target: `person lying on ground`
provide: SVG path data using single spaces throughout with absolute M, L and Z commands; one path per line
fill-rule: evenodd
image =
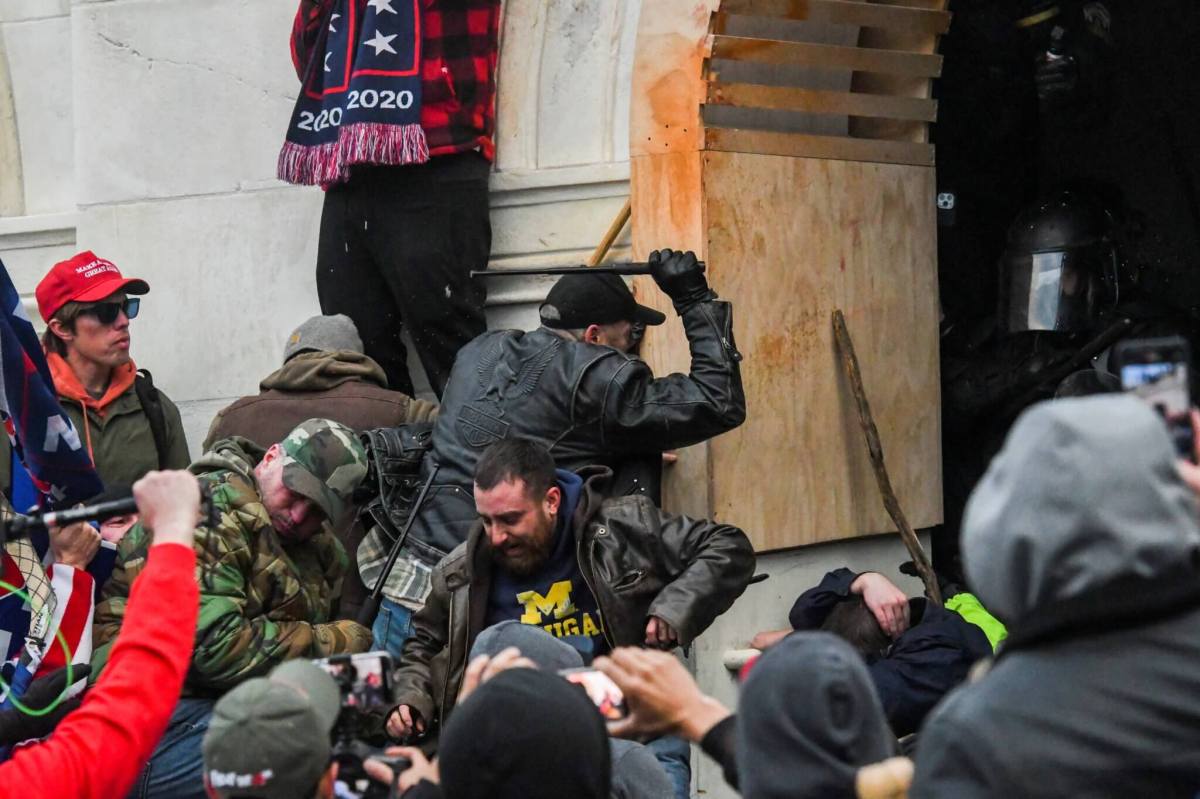
M 795 603 L 788 617 L 794 630 L 824 629 L 846 639 L 866 661 L 888 719 L 898 737 L 916 732 L 924 718 L 943 696 L 966 678 L 972 664 L 993 654 L 991 644 L 983 631 L 960 616 L 921 597 L 910 598 L 882 574 L 868 571 L 858 575 L 844 567 L 826 574 L 819 585 L 804 592 Z M 752 645 L 764 649 L 792 631 L 784 630 L 757 635 Z

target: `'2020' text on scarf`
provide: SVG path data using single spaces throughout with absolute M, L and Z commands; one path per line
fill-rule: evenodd
M 291 183 L 329 185 L 346 180 L 353 164 L 411 164 L 427 162 L 430 154 L 420 125 L 421 85 L 421 20 L 419 0 L 336 0 L 307 70 L 278 163 L 278 177 Z

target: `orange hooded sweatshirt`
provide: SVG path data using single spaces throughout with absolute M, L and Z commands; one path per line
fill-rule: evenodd
M 138 367 L 131 361 L 113 369 L 109 385 L 104 395 L 99 399 L 94 399 L 82 385 L 66 360 L 56 353 L 48 352 L 46 356 L 57 394 L 80 404 L 83 410 L 82 415 L 86 443 L 90 459 L 95 462 L 87 410 L 92 410 L 102 417 L 106 414 L 107 407 L 127 391 L 135 382 Z

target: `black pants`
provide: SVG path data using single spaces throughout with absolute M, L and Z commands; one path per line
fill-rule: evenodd
M 317 264 L 317 287 L 322 314 L 345 314 L 355 321 L 367 355 L 382 365 L 391 388 L 411 395 L 414 391 L 401 334 L 406 325 L 431 386 L 440 397 L 458 349 L 487 329 L 484 314 L 485 289 L 480 280 L 471 281 L 469 270 L 486 268 L 491 244 L 487 186 L 487 162 L 475 153 L 436 158 L 421 166 L 356 168 L 348 182 L 327 190 L 322 216 Z

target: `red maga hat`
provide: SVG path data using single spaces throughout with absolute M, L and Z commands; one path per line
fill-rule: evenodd
M 150 287 L 144 280 L 133 278 L 124 278 L 119 270 L 112 262 L 97 256 L 92 251 L 85 251 L 56 264 L 37 286 L 35 292 L 40 314 L 46 322 L 65 304 L 72 301 L 87 302 L 101 300 L 115 293 L 123 291 L 127 294 L 139 295 L 148 293 Z

